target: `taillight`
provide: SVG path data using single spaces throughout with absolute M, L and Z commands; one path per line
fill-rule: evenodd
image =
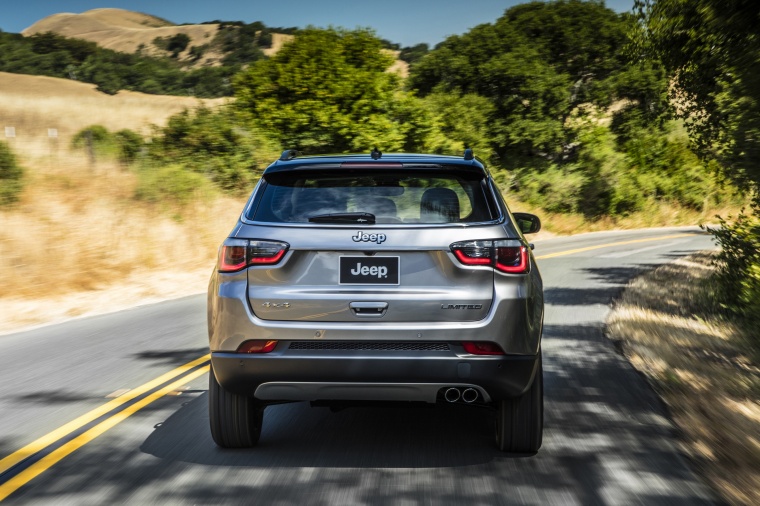
M 272 265 L 278 263 L 286 253 L 289 247 L 287 243 L 275 241 L 267 241 L 236 239 L 227 239 L 222 245 L 219 252 L 219 272 L 235 272 L 243 269 L 251 265 Z
M 462 346 L 467 353 L 477 355 L 504 355 L 505 353 L 498 344 L 491 342 L 462 342 Z
M 456 258 L 464 265 L 476 265 L 491 266 L 502 272 L 512 274 L 522 274 L 529 272 L 529 256 L 528 249 L 523 244 L 516 240 L 501 240 L 497 241 L 483 240 L 453 243 L 450 247 Z
M 274 350 L 278 342 L 277 340 L 247 340 L 240 344 L 236 351 L 238 353 L 247 353 L 251 354 L 268 353 Z
M 502 243 L 508 243 L 513 241 L 496 241 L 494 246 L 495 250 L 495 268 L 503 272 L 517 274 L 528 272 L 529 259 L 528 250 L 524 245 L 502 245 Z

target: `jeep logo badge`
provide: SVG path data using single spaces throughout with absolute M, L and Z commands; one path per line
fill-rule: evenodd
M 387 238 L 385 234 L 367 234 L 362 231 L 358 231 L 356 235 L 351 237 L 354 242 L 374 242 L 380 244 L 384 242 Z

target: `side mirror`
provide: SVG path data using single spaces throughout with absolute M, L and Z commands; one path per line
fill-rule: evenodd
M 539 218 L 535 215 L 527 213 L 512 213 L 513 216 L 522 233 L 524 234 L 537 233 L 541 228 L 541 222 Z

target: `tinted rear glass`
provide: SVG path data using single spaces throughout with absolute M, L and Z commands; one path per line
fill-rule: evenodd
M 290 223 L 307 223 L 310 217 L 327 214 L 368 212 L 376 216 L 376 223 L 415 223 L 426 224 L 487 222 L 496 219 L 494 206 L 486 191 L 486 184 L 482 174 L 464 172 L 405 169 L 380 171 L 371 169 L 353 170 L 320 170 L 290 171 L 265 175 L 266 185 L 258 205 L 252 207 L 247 218 L 259 222 Z

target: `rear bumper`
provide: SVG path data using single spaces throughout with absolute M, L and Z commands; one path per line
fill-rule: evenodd
M 254 355 L 218 352 L 212 353 L 211 361 L 216 379 L 224 389 L 240 395 L 253 396 L 267 401 L 288 400 L 353 400 L 358 401 L 393 400 L 435 402 L 440 390 L 447 387 L 476 388 L 485 402 L 519 396 L 530 387 L 538 366 L 538 355 L 518 356 L 461 356 L 454 352 L 389 354 L 385 353 L 291 353 L 287 351 L 268 354 Z

